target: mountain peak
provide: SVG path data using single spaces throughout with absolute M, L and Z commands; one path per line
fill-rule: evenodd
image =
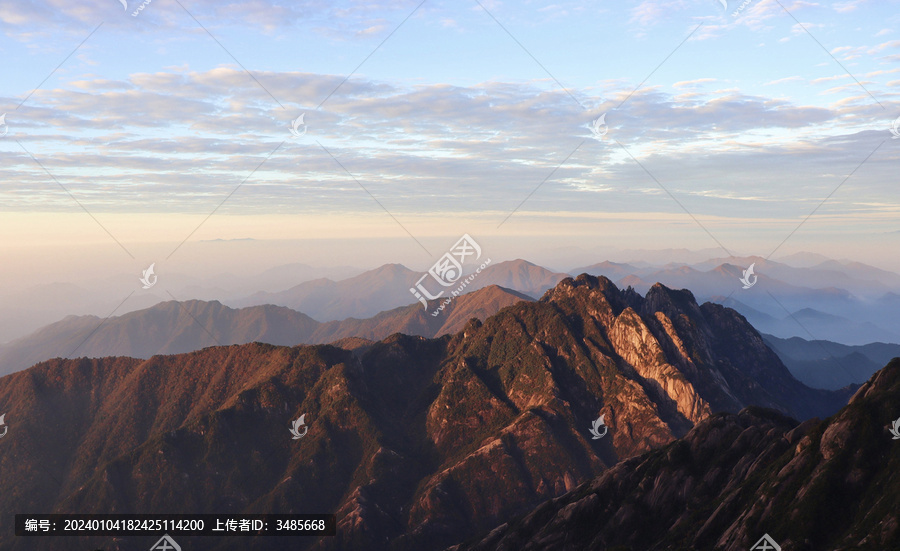
M 416 273 L 402 264 L 396 263 L 389 263 L 367 271 L 349 279 L 355 281 L 371 279 L 389 281 L 394 281 L 396 278 L 405 279 Z
M 543 268 L 538 265 L 524 259 L 519 258 L 514 260 L 504 261 L 497 264 L 499 265 L 522 266 L 532 267 L 536 267 Z
M 662 311 L 673 312 L 676 310 L 695 312 L 699 310 L 699 306 L 692 292 L 686 289 L 674 290 L 657 281 L 648 291 L 644 298 L 649 305 L 652 311 Z
M 563 278 L 554 288 L 547 291 L 541 298 L 541 302 L 550 302 L 563 303 L 573 300 L 587 304 L 596 301 L 598 297 L 603 297 L 602 301 L 610 306 L 616 315 L 628 306 L 621 291 L 611 280 L 604 276 L 595 276 L 583 273 L 574 278 L 570 277 Z
M 557 289 L 563 288 L 568 289 L 576 289 L 582 287 L 593 290 L 599 290 L 604 292 L 611 290 L 618 292 L 616 285 L 608 278 L 604 276 L 595 276 L 585 273 L 583 273 L 573 278 L 568 277 L 560 281 L 557 285 Z

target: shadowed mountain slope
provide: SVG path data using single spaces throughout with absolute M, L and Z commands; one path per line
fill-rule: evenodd
M 718 414 L 700 423 L 683 439 L 654 452 L 618 464 L 603 475 L 558 498 L 545 502 L 527 515 L 503 524 L 476 542 L 453 547 L 453 551 L 561 551 L 595 549 L 676 551 L 686 549 L 749 550 L 766 532 L 786 550 L 881 551 L 900 547 L 900 445 L 888 431 L 900 394 L 900 359 L 894 359 L 859 390 L 849 405 L 825 422 L 809 421 L 802 424 L 768 410 L 749 408 L 738 414 Z

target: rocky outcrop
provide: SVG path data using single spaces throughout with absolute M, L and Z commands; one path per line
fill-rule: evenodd
M 736 414 L 716 414 L 696 426 L 686 437 L 659 450 L 619 463 L 601 476 L 560 497 L 545 502 L 526 515 L 504 523 L 470 543 L 453 546 L 450 551 L 572 551 L 586 549 L 657 550 L 706 549 L 744 551 L 751 548 L 766 532 L 785 550 L 875 551 L 900 548 L 900 444 L 888 433 L 900 395 L 900 359 L 896 359 L 861 388 L 849 405 L 824 423 L 815 418 L 801 424 L 770 410 L 750 408 Z

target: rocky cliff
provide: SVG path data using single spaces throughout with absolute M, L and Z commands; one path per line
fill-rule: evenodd
M 900 548 L 900 446 L 889 431 L 900 395 L 900 359 L 895 359 L 861 388 L 849 405 L 825 422 L 812 419 L 800 424 L 771 410 L 750 407 L 737 414 L 717 414 L 699 423 L 686 437 L 656 451 L 619 463 L 601 476 L 560 497 L 545 502 L 523 517 L 512 519 L 474 541 L 453 547 L 451 551 L 563 551 L 588 549 L 625 551 L 703 549 L 727 551 L 748 551 L 766 532 L 785 550 L 881 551 Z

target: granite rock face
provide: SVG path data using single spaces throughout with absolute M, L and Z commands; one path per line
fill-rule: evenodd
M 900 397 L 900 359 L 895 359 L 861 388 L 849 405 L 823 423 L 815 418 L 800 424 L 771 410 L 750 407 L 737 414 L 716 414 L 698 424 L 687 436 L 661 449 L 622 462 L 566 495 L 548 500 L 529 513 L 506 523 L 466 544 L 452 547 L 452 551 L 563 551 L 588 549 L 677 551 L 682 549 L 749 550 L 766 532 L 784 549 L 797 550 L 874 551 L 900 548 L 900 443 L 889 433 Z

